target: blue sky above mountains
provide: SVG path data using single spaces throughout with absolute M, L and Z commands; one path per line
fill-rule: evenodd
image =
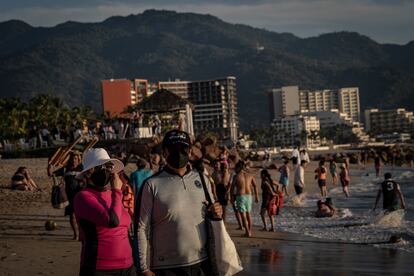
M 116 0 L 13 0 L 1 0 L 0 5 L 0 21 L 5 21 L 11 19 L 21 19 L 34 26 L 53 26 L 66 21 L 93 22 L 101 21 L 113 15 L 125 15 L 142 13 L 145 9 L 157 9 L 174 10 L 180 12 L 191 12 L 214 15 L 227 22 L 244 24 L 279 32 L 290 32 L 301 37 L 313 36 L 328 32 L 347 30 L 354 31 L 367 35 L 379 42 L 404 44 L 414 39 L 414 1 L 406 0 L 285 0 L 227 0 L 221 1 L 211 0 L 207 1 L 195 0 Z

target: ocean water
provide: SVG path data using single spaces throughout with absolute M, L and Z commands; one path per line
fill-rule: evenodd
M 406 210 L 399 210 L 385 215 L 382 210 L 382 198 L 378 203 L 376 211 L 372 211 L 378 187 L 377 184 L 383 180 L 375 177 L 375 173 L 371 170 L 361 171 L 362 170 L 351 171 L 350 197 L 346 198 L 342 191 L 341 185 L 333 186 L 328 184 L 329 194 L 338 213 L 332 218 L 318 218 L 314 217 L 317 201 L 321 198 L 317 195 L 307 195 L 301 200 L 296 196 L 291 196 L 285 200 L 285 205 L 282 209 L 280 215 L 276 216 L 276 230 L 300 234 L 320 239 L 349 244 L 364 244 L 382 248 L 400 249 L 409 252 L 414 252 L 414 170 L 397 168 L 389 171 L 394 175 L 394 179 L 399 183 L 404 195 L 406 203 Z M 262 222 L 259 214 L 260 204 L 254 204 L 253 217 L 253 225 L 262 226 Z M 234 216 L 228 205 L 228 220 L 235 223 Z M 360 182 L 352 182 L 352 176 L 360 176 Z M 398 238 L 396 242 L 390 242 L 390 239 Z M 306 185 L 316 185 L 314 182 Z

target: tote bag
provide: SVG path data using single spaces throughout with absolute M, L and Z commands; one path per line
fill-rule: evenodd
M 67 207 L 69 204 L 68 198 L 65 189 L 65 185 L 61 180 L 58 184 L 54 175 L 53 178 L 53 184 L 51 196 L 51 203 L 53 207 L 53 208 L 60 209 Z
M 218 276 L 228 276 L 233 275 L 243 270 L 240 259 L 235 246 L 227 231 L 222 219 L 211 218 L 212 216 L 207 214 L 206 219 L 208 227 L 208 250 L 209 258 L 212 269 L 213 275 Z M 205 182 L 203 174 L 199 172 L 206 198 L 210 206 L 213 204 Z

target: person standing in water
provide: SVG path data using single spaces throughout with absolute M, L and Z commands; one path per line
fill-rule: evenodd
M 348 166 L 347 168 L 346 164 L 342 164 L 340 168 L 341 169 L 340 174 L 340 179 L 343 189 L 343 191 L 347 198 L 348 196 L 349 198 L 349 188 L 350 180 Z
M 376 175 L 376 177 L 379 177 L 381 165 L 381 161 L 380 157 L 378 153 L 376 153 L 374 159 L 374 164 Z
M 289 195 L 287 188 L 289 183 L 289 178 L 290 172 L 288 164 L 290 160 L 286 159 L 283 166 L 279 168 L 280 175 L 279 182 L 282 186 L 282 193 L 285 193 L 286 196 L 290 196 Z
M 390 212 L 395 211 L 399 209 L 399 204 L 401 209 L 405 209 L 406 207 L 403 193 L 402 192 L 398 183 L 393 180 L 391 173 L 385 173 L 384 178 L 386 179 L 378 185 L 378 190 L 373 210 L 375 210 L 382 193 L 383 197 L 383 208 L 386 212 Z
M 306 160 L 301 160 L 300 166 L 297 167 L 295 171 L 294 180 L 294 185 L 295 191 L 298 196 L 302 194 L 305 186 L 305 178 L 304 173 L 305 175 L 305 169 L 307 162 Z
M 327 171 L 324 165 L 325 163 L 322 159 L 319 163 L 319 167 L 315 170 L 315 179 L 317 179 L 318 185 L 320 189 L 321 195 L 322 197 L 326 197 L 327 196 L 326 179 Z
M 337 168 L 337 164 L 334 159 L 331 159 L 329 164 L 329 168 L 332 179 L 332 185 L 336 185 L 338 180 Z

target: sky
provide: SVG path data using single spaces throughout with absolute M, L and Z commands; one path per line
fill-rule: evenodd
M 20 19 L 34 26 L 53 26 L 67 21 L 90 22 L 98 22 L 115 15 L 123 15 L 138 14 L 148 9 L 173 10 L 180 12 L 191 12 L 214 15 L 227 22 L 244 24 L 277 32 L 289 32 L 301 37 L 309 37 L 336 31 L 355 31 L 368 36 L 381 43 L 390 43 L 405 44 L 410 41 L 414 40 L 414 0 L 251 0 L 226 0 L 222 1 L 212 0 L 206 1 L 194 0 L 53 0 L 0 0 L 0 22 L 12 19 Z

